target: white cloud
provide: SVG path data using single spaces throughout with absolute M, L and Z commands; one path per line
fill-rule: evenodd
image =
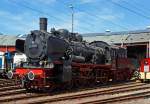
M 0 24 L 3 28 L 7 28 L 7 31 L 4 33 L 8 34 L 12 34 L 8 32 L 12 31 L 10 32 L 14 33 L 12 32 L 19 34 L 23 34 L 28 33 L 31 31 L 29 30 L 36 29 L 38 25 L 38 23 L 30 13 L 15 14 L 5 11 L 0 11 L 0 13 L 1 21 L 0 19 L 1 24 Z M 4 21 L 6 22 L 1 22 Z M 29 17 L 31 18 L 28 18 Z

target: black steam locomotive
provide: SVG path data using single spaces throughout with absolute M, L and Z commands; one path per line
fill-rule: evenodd
M 130 67 L 126 66 L 122 67 L 121 66 L 122 70 L 118 70 L 119 68 L 119 64 L 119 59 L 123 59 L 125 61 L 122 63 L 127 62 L 126 51 L 124 48 L 114 48 L 106 43 L 101 41 L 96 42 L 88 43 L 84 41 L 83 40 L 81 35 L 75 33 L 71 33 L 67 30 L 63 29 L 56 30 L 52 27 L 51 32 L 47 32 L 47 19 L 45 18 L 40 18 L 40 30 L 35 30 L 30 32 L 32 33 L 27 35 L 26 40 L 22 40 L 18 39 L 16 42 L 16 48 L 17 50 L 26 54 L 28 60 L 26 64 L 22 64 L 20 67 L 16 68 L 14 75 L 17 78 L 21 79 L 23 81 L 21 81 L 24 87 L 28 89 L 31 88 L 35 88 L 35 86 L 39 88 L 46 86 L 53 86 L 57 85 L 61 83 L 70 83 L 81 85 L 86 82 L 94 83 L 99 82 L 108 82 L 110 79 L 115 80 L 119 79 L 117 73 L 119 75 L 121 71 L 123 77 L 130 78 L 131 76 Z

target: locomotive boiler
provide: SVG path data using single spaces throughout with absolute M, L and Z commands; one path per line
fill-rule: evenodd
M 111 80 L 121 80 L 124 78 L 130 78 L 131 76 L 129 65 L 123 67 L 119 67 L 118 63 L 125 63 L 129 60 L 119 61 L 126 58 L 126 50 L 122 48 L 113 48 L 105 42 L 101 41 L 89 43 L 83 41 L 82 36 L 76 33 L 70 33 L 67 29 L 63 29 L 56 30 L 52 27 L 51 32 L 47 32 L 47 18 L 40 18 L 40 30 L 35 30 L 28 34 L 25 40 L 19 40 L 21 39 L 16 40 L 16 49 L 21 52 L 26 54 L 27 58 L 27 62 L 22 64 L 16 69 L 14 73 L 14 77 L 21 80 L 22 85 L 27 89 L 36 88 L 42 88 L 48 85 L 51 89 L 52 87 L 60 85 L 61 87 L 65 85 L 76 85 L 76 86 L 98 83 L 96 82 L 105 83 Z M 122 79 L 114 77 L 121 75 Z M 119 53 L 119 50 L 123 50 L 123 51 Z

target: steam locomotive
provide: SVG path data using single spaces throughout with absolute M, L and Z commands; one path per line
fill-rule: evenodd
M 129 80 L 131 77 L 134 70 L 130 61 L 127 57 L 127 52 L 125 48 L 120 47 L 116 46 L 112 46 L 102 41 L 96 41 L 88 43 L 83 40 L 81 35 L 75 33 L 71 33 L 67 30 L 63 29 L 56 30 L 52 27 L 51 32 L 47 32 L 47 18 L 40 18 L 40 30 L 31 31 L 31 33 L 27 35 L 26 40 L 19 40 L 21 39 L 16 40 L 16 49 L 21 52 L 26 54 L 27 58 L 27 62 L 20 65 L 20 67 L 17 67 L 14 72 L 9 72 L 8 75 L 12 77 L 21 81 L 22 86 L 28 90 L 35 89 L 39 89 L 47 87 L 50 89 L 53 89 L 59 86 L 61 88 L 71 88 L 74 86 L 78 87 L 83 86 L 88 86 L 96 84 L 102 84 L 106 83 L 110 81 L 116 81 Z

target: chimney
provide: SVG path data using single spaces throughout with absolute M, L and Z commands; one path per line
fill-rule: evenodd
M 40 18 L 40 31 L 46 31 L 47 33 L 47 18 Z

